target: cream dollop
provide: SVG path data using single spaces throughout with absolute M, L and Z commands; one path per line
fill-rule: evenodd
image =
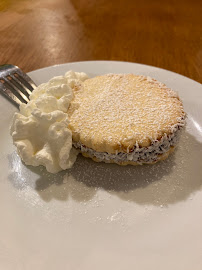
M 19 113 L 15 113 L 10 130 L 14 145 L 17 147 L 17 151 L 22 160 L 28 165 L 37 166 L 41 165 L 45 166 L 48 172 L 55 173 L 70 168 L 76 160 L 77 152 L 72 146 L 72 132 L 68 127 L 69 121 L 67 111 L 69 107 L 70 103 L 73 98 L 73 93 L 72 89 L 75 85 L 80 83 L 88 78 L 86 74 L 82 72 L 81 73 L 70 71 L 65 74 L 66 75 L 52 78 L 49 82 L 41 84 L 34 90 L 30 96 L 30 101 L 26 104 L 21 104 Z

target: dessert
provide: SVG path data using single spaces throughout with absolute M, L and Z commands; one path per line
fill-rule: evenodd
M 174 149 L 179 139 L 181 130 L 185 123 L 185 115 L 182 103 L 177 94 L 163 84 L 149 77 L 139 76 L 132 74 L 109 74 L 85 80 L 80 86 L 74 89 L 74 98 L 69 108 L 68 112 L 70 119 L 69 127 L 72 132 L 73 146 L 81 152 L 84 156 L 89 157 L 96 161 L 103 161 L 109 163 L 116 163 L 122 165 L 152 164 L 167 157 Z
M 163 84 L 149 77 L 139 76 L 132 74 L 110 74 L 99 76 L 89 79 L 85 73 L 69 71 L 63 76 L 55 77 L 48 82 L 40 85 L 31 93 L 29 104 L 21 104 L 19 113 L 15 113 L 10 131 L 15 146 L 19 155 L 27 165 L 37 166 L 41 165 L 45 166 L 48 172 L 55 173 L 72 167 L 79 151 L 86 157 L 89 157 L 98 162 L 115 163 L 122 165 L 152 164 L 167 157 L 174 149 L 179 139 L 181 131 L 185 123 L 185 115 L 182 103 L 177 94 Z

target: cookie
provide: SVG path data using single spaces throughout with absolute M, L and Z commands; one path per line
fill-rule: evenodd
M 124 165 L 130 164 L 134 165 L 147 163 L 152 164 L 167 157 L 174 148 L 179 140 L 180 133 L 185 123 L 185 114 L 182 102 L 175 92 L 156 80 L 148 77 L 131 74 L 108 74 L 85 80 L 82 84 L 77 86 L 74 91 L 74 98 L 69 109 L 70 122 L 69 127 L 72 132 L 73 144 L 75 148 L 79 149 L 81 153 L 95 160 Z

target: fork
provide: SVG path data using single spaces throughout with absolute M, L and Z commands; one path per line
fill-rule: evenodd
M 0 92 L 2 93 L 19 107 L 21 103 L 28 103 L 29 101 L 29 97 L 32 91 L 36 88 L 36 84 L 32 81 L 30 77 L 26 74 L 18 67 L 13 65 L 7 64 L 3 65 L 0 65 Z

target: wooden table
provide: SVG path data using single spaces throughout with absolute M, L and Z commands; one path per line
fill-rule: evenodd
M 51 65 L 75 61 L 98 60 L 120 60 L 141 63 L 156 66 L 182 74 L 202 83 L 202 33 L 201 28 L 202 6 L 200 0 L 152 0 L 57 0 L 0 0 L 0 63 L 11 63 L 19 66 L 26 72 Z

